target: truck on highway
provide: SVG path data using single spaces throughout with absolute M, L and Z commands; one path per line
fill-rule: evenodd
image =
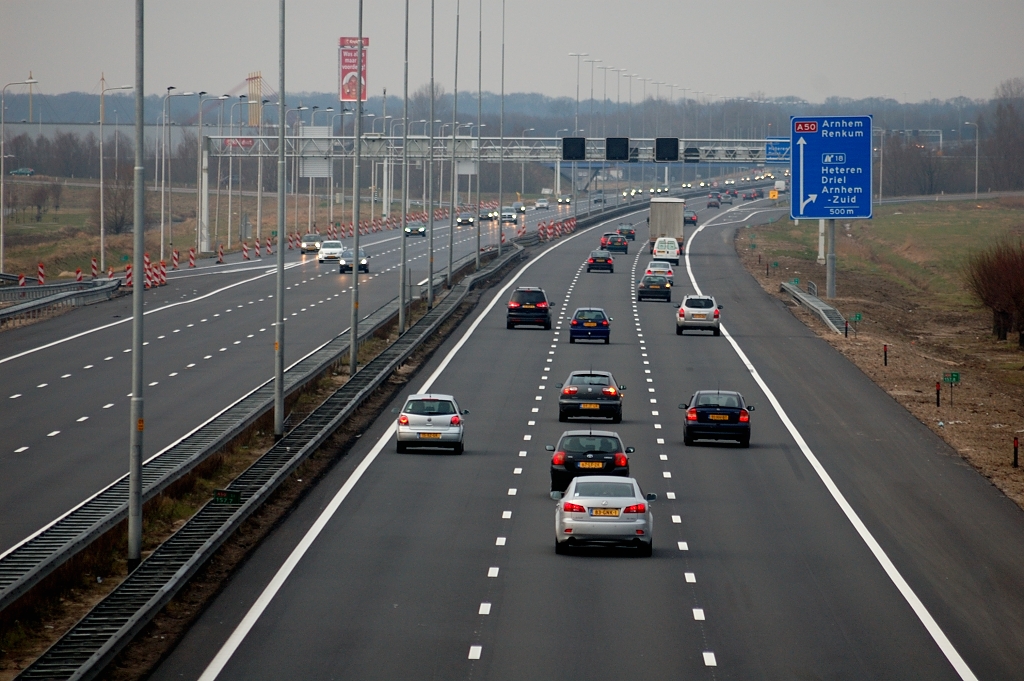
M 774 184 L 774 189 L 780 194 L 784 193 L 788 191 L 788 182 L 785 180 L 776 180 Z
M 660 197 L 650 199 L 650 214 L 648 219 L 649 229 L 649 250 L 653 254 L 656 241 L 660 238 L 667 237 L 675 238 L 681 251 L 684 247 L 684 214 L 686 207 L 686 201 L 680 198 Z

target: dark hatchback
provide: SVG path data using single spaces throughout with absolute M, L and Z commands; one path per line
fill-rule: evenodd
M 641 279 L 637 287 L 637 300 L 640 301 L 647 299 L 660 299 L 670 303 L 672 299 L 671 285 L 667 277 L 662 275 L 645 275 Z
M 629 460 L 627 455 L 636 451 L 631 447 L 624 447 L 617 433 L 609 431 L 583 430 L 563 432 L 557 446 L 546 445 L 546 449 L 553 452 L 551 466 L 551 491 L 564 491 L 574 477 L 590 475 L 605 475 L 629 477 Z
M 680 409 L 686 410 L 686 424 L 684 428 L 684 444 L 691 447 L 696 440 L 730 440 L 737 441 L 741 447 L 749 447 L 751 429 L 749 413 L 755 410 L 753 405 L 746 405 L 741 393 L 730 391 L 697 391 L 688 403 L 679 405 Z
M 604 270 L 614 273 L 614 260 L 609 252 L 605 250 L 592 251 L 587 261 L 587 265 L 586 270 L 588 273 L 594 270 Z
M 551 317 L 550 310 L 551 306 L 543 289 L 532 287 L 520 287 L 515 290 L 507 305 L 507 328 L 512 329 L 519 324 L 530 325 L 540 325 L 547 329 L 551 329 Z
M 684 210 L 684 225 L 689 224 L 698 225 L 698 216 L 696 212 L 692 210 Z
M 635 241 L 635 234 L 636 236 L 635 228 L 630 225 L 619 225 L 616 231 L 625 238 L 630 241 Z
M 604 249 L 610 252 L 614 251 L 628 254 L 628 242 L 626 237 L 617 234 L 608 238 L 607 243 Z
M 624 385 L 617 385 L 611 373 L 603 371 L 572 371 L 564 384 L 556 384 L 556 388 L 561 389 L 558 407 L 559 421 L 564 422 L 573 417 L 588 417 L 611 418 L 614 424 L 622 421 L 622 393 L 625 389 Z
M 610 343 L 610 319 L 602 308 L 578 308 L 574 314 L 569 326 L 569 342 L 574 344 L 578 340 L 602 340 L 606 344 Z

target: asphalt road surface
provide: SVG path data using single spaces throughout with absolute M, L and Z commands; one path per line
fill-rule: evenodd
M 734 257 L 732 234 L 757 207 L 748 204 L 729 211 L 700 211 L 706 226 L 690 240 L 690 267 L 695 285 L 724 304 L 722 338 L 695 331 L 676 337 L 671 304 L 634 301 L 632 270 L 647 264 L 647 249 L 617 257 L 616 273 L 586 273 L 582 263 L 603 228 L 587 230 L 532 257 L 507 284 L 542 286 L 559 305 L 555 330 L 505 330 L 503 308 L 510 289 L 496 288 L 411 383 L 407 392 L 452 393 L 468 409 L 466 454 L 396 453 L 390 412 L 370 427 L 349 454 L 254 553 L 155 673 L 153 679 L 622 679 L 1019 679 L 1024 664 L 1023 513 L 930 432 L 758 286 Z M 630 470 L 646 492 L 656 492 L 653 559 L 628 551 L 583 551 L 564 556 L 554 554 L 547 445 L 572 425 L 557 422 L 557 384 L 572 369 L 610 369 L 627 388 L 623 423 L 595 422 L 594 427 L 618 431 L 633 453 Z M 679 404 L 700 388 L 738 389 L 756 408 L 750 449 L 723 445 L 683 446 Z M 603 306 L 613 318 L 611 345 L 567 343 L 566 317 L 578 306 Z M 675 301 L 694 288 L 684 263 L 676 269 Z

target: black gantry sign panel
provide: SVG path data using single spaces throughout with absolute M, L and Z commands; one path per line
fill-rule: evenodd
M 655 161 L 660 162 L 675 162 L 679 160 L 679 142 L 678 138 L 655 138 Z
M 610 137 L 606 139 L 606 161 L 629 161 L 629 137 Z
M 689 147 L 684 150 L 683 158 L 685 163 L 700 163 L 700 150 L 696 147 Z
M 562 161 L 582 161 L 586 160 L 586 138 L 582 137 L 564 137 L 562 140 Z

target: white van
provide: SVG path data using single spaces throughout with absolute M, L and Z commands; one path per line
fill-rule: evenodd
M 676 239 L 669 237 L 661 237 L 656 240 L 653 251 L 654 260 L 668 261 L 675 265 L 679 264 L 680 254 L 680 247 Z

